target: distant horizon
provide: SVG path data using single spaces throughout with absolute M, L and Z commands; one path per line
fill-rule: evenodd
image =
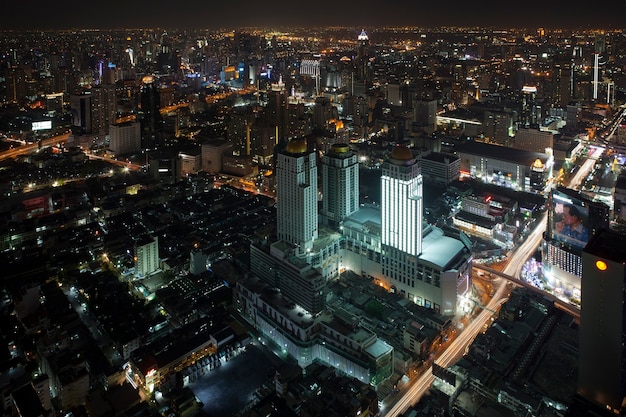
M 244 30 L 279 31 L 287 31 L 311 29 L 326 30 L 333 29 L 353 29 L 357 31 L 364 30 L 369 33 L 377 30 L 406 29 L 433 31 L 448 29 L 449 30 L 472 30 L 531 31 L 542 29 L 549 31 L 609 31 L 626 32 L 626 27 L 566 27 L 528 26 L 464 25 L 435 25 L 431 26 L 421 25 L 335 25 L 297 25 L 249 25 L 214 27 L 185 27 L 160 25 L 146 26 L 92 27 L 84 27 L 42 28 L 6 28 L 0 27 L 0 33 L 16 33 L 21 32 L 25 33 L 38 32 L 67 32 L 78 31 L 91 32 L 158 30 L 183 31 L 222 31 L 226 32 Z
M 168 29 L 211 30 L 225 29 L 230 30 L 243 27 L 257 28 L 314 27 L 318 28 L 339 27 L 390 27 L 531 29 L 535 28 L 577 30 L 626 30 L 626 0 L 606 0 L 600 4 L 588 4 L 582 8 L 577 5 L 535 0 L 507 4 L 494 0 L 484 0 L 473 3 L 456 0 L 449 0 L 445 3 L 392 0 L 383 3 L 372 0 L 361 0 L 357 2 L 335 2 L 328 0 L 319 0 L 315 3 L 301 3 L 279 1 L 268 3 L 241 0 L 234 5 L 229 3 L 207 3 L 194 0 L 179 4 L 158 0 L 139 0 L 131 1 L 110 0 L 106 3 L 83 2 L 78 6 L 69 0 L 54 1 L 32 0 L 28 3 L 10 2 L 4 6 L 0 19 L 0 31 L 65 30 L 91 30 Z

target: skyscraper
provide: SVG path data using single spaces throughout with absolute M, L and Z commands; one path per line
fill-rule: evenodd
M 382 215 L 382 239 L 383 251 L 399 251 L 415 257 L 421 253 L 422 235 L 422 178 L 417 161 L 408 148 L 398 145 L 392 152 L 389 159 L 382 167 L 381 187 Z
M 104 84 L 93 87 L 91 90 L 92 97 L 91 101 L 92 111 L 92 128 L 94 133 L 105 135 L 109 134 L 110 130 L 110 126 L 115 120 L 115 116 L 117 112 L 117 102 L 115 89 L 115 85 L 109 85 Z
M 88 134 L 92 133 L 91 101 L 92 98 L 90 94 L 74 94 L 70 96 L 70 106 L 72 118 L 72 131 L 77 134 Z
M 289 137 L 289 133 L 287 125 L 287 93 L 281 76 L 278 83 L 272 83 L 270 92 L 268 90 L 268 102 L 265 111 L 268 124 L 278 129 L 278 138 L 285 138 Z
M 329 152 L 322 158 L 322 174 L 323 188 L 322 215 L 327 223 L 332 225 L 336 225 L 346 217 L 356 212 L 359 208 L 359 166 L 356 155 L 352 152 L 347 144 L 334 144 Z
M 301 250 L 312 248 L 313 242 L 318 236 L 317 174 L 316 159 L 316 153 L 307 149 L 307 141 L 303 138 L 297 138 L 288 142 L 284 151 L 278 153 L 276 166 L 277 234 L 279 239 L 300 247 Z
M 613 230 L 602 229 L 591 238 L 582 253 L 583 272 L 579 354 L 578 393 L 586 399 L 618 415 L 625 412 L 626 390 L 626 248 L 623 243 L 623 235 Z
M 143 148 L 153 149 L 157 145 L 160 138 L 162 118 L 160 112 L 160 95 L 154 79 L 150 76 L 145 76 L 142 80 L 142 85 L 140 95 L 140 108 L 138 112 L 138 120 L 140 120 L 142 129 Z

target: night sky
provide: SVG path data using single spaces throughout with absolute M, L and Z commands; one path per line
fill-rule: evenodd
M 462 0 L 360 0 L 259 1 L 255 0 L 188 0 L 184 1 L 160 0 L 89 0 L 85 1 L 69 0 L 5 0 L 0 10 L 0 29 L 17 29 L 144 28 L 160 27 L 169 28 L 232 28 L 246 26 L 270 27 L 307 26 L 356 26 L 371 27 L 408 25 L 425 27 L 446 26 L 475 26 L 505 28 L 519 27 L 528 28 L 546 27 L 551 28 L 626 29 L 626 0 L 602 0 L 588 3 L 582 8 L 579 0 L 476 0 L 472 1 Z

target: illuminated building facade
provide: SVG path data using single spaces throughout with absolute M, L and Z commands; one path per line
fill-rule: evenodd
M 584 398 L 617 415 L 624 415 L 626 400 L 626 250 L 623 241 L 623 234 L 603 228 L 591 238 L 582 253 L 583 274 L 582 287 L 584 294 L 582 299 L 580 328 L 578 382 L 578 393 Z
M 283 152 L 278 153 L 276 168 L 277 187 L 276 191 L 277 205 L 277 238 L 298 247 L 303 251 L 312 249 L 314 240 L 318 237 L 318 209 L 316 153 L 308 150 L 306 140 L 302 138 L 290 140 Z
M 420 162 L 421 173 L 425 182 L 429 183 L 434 183 L 446 185 L 459 179 L 460 175 L 460 159 L 455 155 L 430 151 L 421 153 L 419 164 Z
M 347 144 L 336 144 L 331 146 L 331 150 L 323 157 L 322 162 L 323 195 L 322 206 L 322 217 L 330 224 L 337 225 L 347 216 L 351 215 L 359 209 L 359 166 L 356 154 L 352 152 Z
M 443 234 L 441 230 L 422 223 L 423 216 L 422 179 L 418 162 L 407 147 L 397 146 L 392 152 L 387 162 L 383 165 L 381 181 L 381 221 L 380 225 L 381 245 L 381 282 L 392 291 L 403 294 L 416 304 L 430 308 L 445 315 L 452 315 L 456 313 L 458 296 L 463 294 L 470 288 L 471 266 L 470 244 Z
M 461 160 L 461 174 L 480 179 L 484 182 L 515 189 L 521 191 L 541 193 L 545 188 L 548 180 L 552 175 L 554 159 L 550 154 L 526 151 L 512 148 L 473 141 L 469 141 L 455 148 L 456 153 Z
M 393 374 L 394 348 L 369 329 L 361 325 L 357 317 L 344 310 L 331 313 L 312 314 L 298 304 L 293 303 L 291 298 L 286 298 L 283 293 L 274 289 L 254 276 L 237 282 L 234 304 L 241 316 L 253 324 L 259 332 L 270 340 L 285 354 L 296 360 L 299 366 L 304 368 L 316 361 L 320 361 L 354 378 L 375 386 L 388 379 Z
M 383 251 L 397 250 L 414 257 L 421 253 L 422 233 L 422 208 L 423 204 L 422 191 L 423 182 L 417 162 L 408 148 L 397 146 L 393 151 L 388 161 L 382 166 L 381 188 L 382 194 L 381 198 L 382 220 L 382 239 Z
M 585 246 L 591 237 L 600 230 L 609 226 L 609 207 L 603 203 L 593 201 L 576 191 L 563 187 L 558 187 L 551 191 L 548 203 L 548 223 L 544 237 L 545 238 L 542 249 L 543 267 L 550 285 L 577 300 L 581 300 L 581 279 L 584 270 L 581 255 Z M 572 216 L 580 218 L 581 229 L 587 230 L 584 234 L 574 235 L 567 232 L 573 228 L 565 229 L 566 224 Z
M 153 237 L 145 236 L 140 238 L 136 241 L 134 246 L 136 275 L 142 277 L 150 274 L 156 271 L 159 267 L 158 237 Z

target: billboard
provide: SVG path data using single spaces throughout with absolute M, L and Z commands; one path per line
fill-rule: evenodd
M 584 202 L 559 191 L 553 189 L 552 196 L 552 220 L 550 225 L 553 238 L 558 241 L 581 249 L 585 247 L 590 237 L 589 212 L 588 205 Z
M 32 131 L 45 130 L 53 129 L 52 128 L 52 123 L 51 119 L 46 121 L 33 121 L 32 124 Z

